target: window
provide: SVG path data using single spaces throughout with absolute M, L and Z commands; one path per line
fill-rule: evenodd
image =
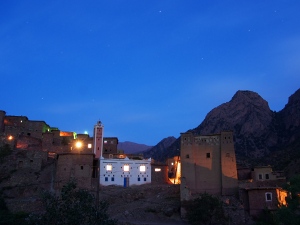
M 266 180 L 269 179 L 269 174 L 265 174 L 265 178 Z
M 140 181 L 140 177 L 138 177 L 138 181 Z
M 186 158 L 190 158 L 188 153 L 186 156 Z
M 210 153 L 206 153 L 206 158 L 210 158 L 210 156 L 211 158 Z
M 266 193 L 265 194 L 266 201 L 272 201 L 272 193 L 268 192 Z
M 81 166 L 81 170 L 83 170 L 83 166 Z
M 112 171 L 112 165 L 108 164 L 107 166 L 106 164 L 106 171 Z
M 129 170 L 129 165 L 124 165 L 123 170 L 126 172 L 130 171 Z
M 146 170 L 146 166 L 145 165 L 141 165 L 139 169 L 141 173 L 142 172 L 145 172 Z
M 112 176 L 111 181 L 114 181 L 114 177 L 113 178 Z
M 263 179 L 263 175 L 261 174 L 259 174 L 258 177 L 259 180 L 262 180 Z
M 226 157 L 230 157 L 230 153 L 226 153 Z
M 108 177 L 105 177 L 105 182 L 109 181 L 108 180 Z
M 88 144 L 88 148 L 92 148 L 92 144 Z
M 155 172 L 161 172 L 161 168 L 155 168 Z
M 144 180 L 145 182 L 147 178 L 145 176 Z

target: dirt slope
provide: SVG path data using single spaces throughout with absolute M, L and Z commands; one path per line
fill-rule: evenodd
M 180 194 L 179 185 L 153 185 L 149 184 L 149 185 L 134 186 L 125 188 L 118 186 L 113 186 L 101 187 L 100 194 L 100 199 L 107 200 L 109 203 L 109 208 L 108 212 L 111 217 L 119 220 L 119 224 L 139 224 L 143 225 L 150 224 L 154 225 L 157 224 L 164 224 L 168 225 L 175 224 L 188 224 L 180 219 Z

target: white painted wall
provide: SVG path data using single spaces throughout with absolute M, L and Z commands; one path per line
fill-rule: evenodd
M 102 156 L 100 159 L 100 185 L 106 186 L 111 185 L 117 185 L 124 186 L 139 185 L 144 184 L 151 183 L 151 158 L 146 160 L 131 160 L 126 157 L 125 159 L 104 159 Z M 125 171 L 127 167 L 130 170 Z M 126 180 L 128 180 L 127 182 L 126 184 Z M 124 184 L 125 181 L 125 185 Z

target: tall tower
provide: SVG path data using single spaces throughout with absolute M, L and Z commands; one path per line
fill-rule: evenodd
M 103 133 L 104 127 L 101 122 L 102 121 L 98 121 L 96 125 L 94 127 L 94 137 L 93 135 L 94 141 L 94 149 L 95 159 L 99 159 L 102 155 L 103 149 Z
M 4 120 L 6 113 L 5 111 L 1 110 L 0 111 L 0 133 L 4 132 L 5 128 L 4 130 Z

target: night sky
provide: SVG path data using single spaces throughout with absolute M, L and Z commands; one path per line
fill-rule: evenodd
M 0 5 L 0 78 L 1 92 L 0 109 L 6 111 L 8 115 L 25 115 L 31 120 L 43 120 L 51 126 L 67 131 L 82 133 L 87 130 L 92 137 L 92 129 L 97 120 L 101 120 L 105 127 L 104 137 L 118 137 L 119 141 L 130 141 L 143 144 L 154 145 L 164 138 L 170 136 L 180 137 L 180 133 L 196 127 L 201 123 L 209 111 L 221 104 L 230 101 L 237 90 L 250 90 L 256 92 L 269 102 L 271 110 L 279 111 L 284 107 L 289 98 L 300 86 L 300 1 L 279 0 L 244 1 L 216 0 L 212 1 L 196 0 L 192 1 L 176 0 L 134 0 L 54 1 L 7 1 L 1 0 Z

